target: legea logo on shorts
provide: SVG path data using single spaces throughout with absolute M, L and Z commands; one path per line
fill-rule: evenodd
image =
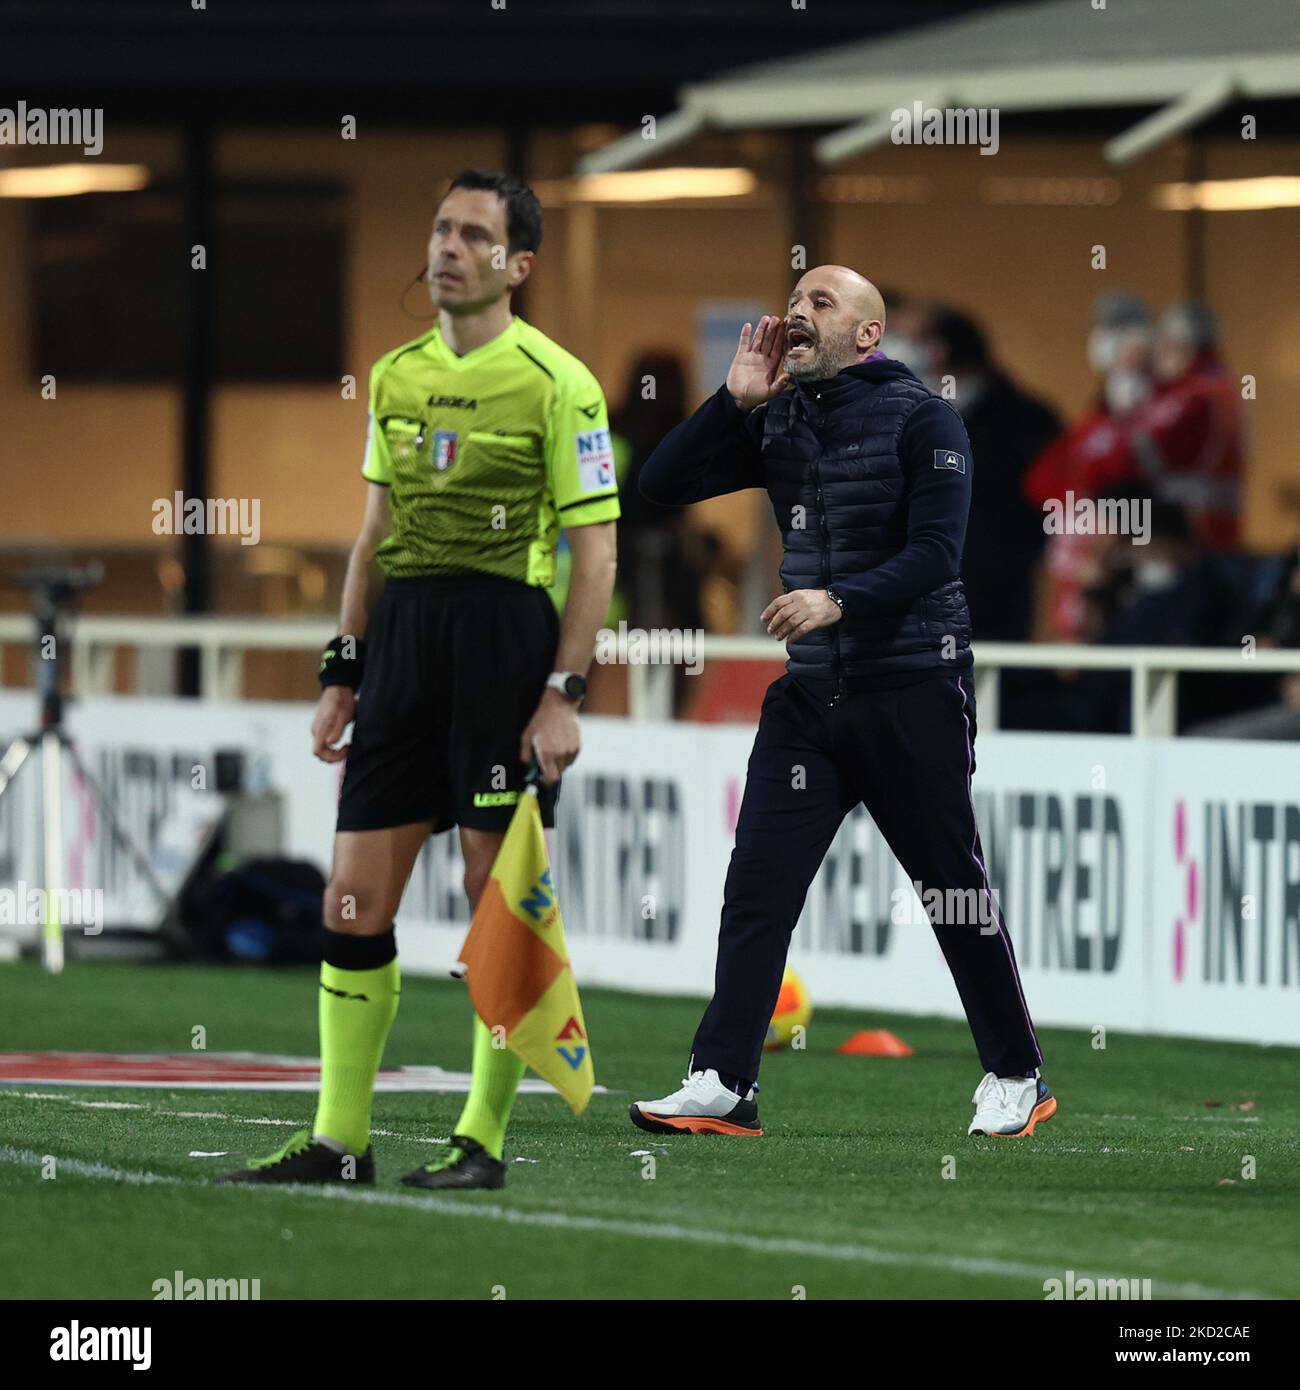
M 477 808 L 488 808 L 514 805 L 518 803 L 520 795 L 519 791 L 494 791 L 492 792 L 475 792 L 473 804 Z

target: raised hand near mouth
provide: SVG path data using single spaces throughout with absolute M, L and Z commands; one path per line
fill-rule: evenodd
M 740 408 L 750 410 L 767 401 L 789 386 L 789 377 L 781 370 L 785 349 L 785 331 L 783 319 L 775 315 L 763 315 L 756 327 L 747 322 L 741 330 L 738 348 L 728 373 L 725 387 Z

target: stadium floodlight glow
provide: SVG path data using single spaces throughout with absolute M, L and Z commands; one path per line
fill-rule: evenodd
M 1152 190 L 1152 202 L 1157 208 L 1174 211 L 1244 211 L 1288 208 L 1300 206 L 1300 177 L 1281 175 L 1186 182 L 1177 182 L 1158 185 Z
M 1104 156 L 1109 163 L 1119 165 L 1131 162 L 1194 126 L 1227 104 L 1236 93 L 1236 84 L 1231 76 L 1219 76 L 1190 91 L 1180 98 L 1147 117 L 1105 145 Z
M 122 164 L 67 164 L 0 169 L 0 197 L 28 199 L 71 196 L 90 193 L 137 191 L 146 187 L 150 181 L 149 170 L 144 165 Z
M 938 190 L 933 180 L 920 176 L 841 173 L 820 175 L 815 182 L 816 194 L 821 200 L 832 203 L 924 204 L 935 201 Z
M 1113 178 L 1061 176 L 997 176 L 981 180 L 978 189 L 980 200 L 986 204 L 1006 206 L 1053 206 L 1057 207 L 1112 206 L 1120 200 L 1123 191 L 1120 182 Z
M 754 172 L 744 167 L 672 167 L 660 169 L 613 172 L 586 175 L 575 181 L 570 190 L 570 200 L 581 202 L 608 203 L 636 203 L 688 199 L 707 199 L 746 196 L 758 186 Z

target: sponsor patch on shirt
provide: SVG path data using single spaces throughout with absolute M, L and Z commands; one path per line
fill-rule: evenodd
M 579 432 L 575 437 L 576 456 L 578 465 L 580 490 L 584 493 L 599 491 L 613 491 L 616 487 L 616 481 L 613 451 L 608 428 L 589 431 Z
M 945 469 L 966 474 L 966 461 L 965 456 L 954 451 L 942 449 L 936 449 L 934 455 L 934 468 L 939 469 Z
M 456 459 L 458 436 L 458 432 L 441 430 L 434 433 L 432 448 L 432 463 L 435 470 L 444 471 L 452 467 Z

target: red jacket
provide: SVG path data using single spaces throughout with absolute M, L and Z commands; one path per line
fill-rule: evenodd
M 1182 504 L 1197 535 L 1207 547 L 1218 550 L 1234 549 L 1239 543 L 1239 491 L 1245 451 L 1236 389 L 1214 352 L 1204 351 L 1182 377 L 1160 385 L 1155 395 L 1124 417 L 1118 419 L 1099 406 L 1046 448 L 1026 473 L 1024 486 L 1027 497 L 1038 506 L 1071 490 L 1079 497 L 1093 497 L 1112 485 L 1128 481 L 1145 481 L 1159 497 Z

